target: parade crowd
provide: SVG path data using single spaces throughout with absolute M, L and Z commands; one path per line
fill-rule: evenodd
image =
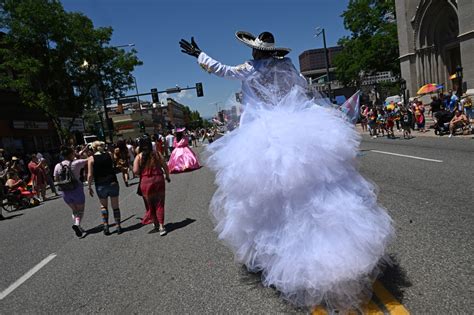
M 104 235 L 110 235 L 109 207 L 114 218 L 116 234 L 123 233 L 119 200 L 120 186 L 116 176 L 121 174 L 125 186 L 129 187 L 129 180 L 138 177 L 137 195 L 143 196 L 145 212 L 141 224 L 154 224 L 153 233 L 158 231 L 161 236 L 167 233 L 164 224 L 165 194 L 165 181 L 170 182 L 170 174 L 190 171 L 201 168 L 197 157 L 190 147 L 196 147 L 205 142 L 212 143 L 216 134 L 214 129 L 203 129 L 188 131 L 184 128 L 169 130 L 166 134 L 158 133 L 151 135 L 145 134 L 136 139 L 119 139 L 115 144 L 107 144 L 100 141 L 76 146 L 71 139 L 70 144 L 61 146 L 57 152 L 34 153 L 21 155 L 18 151 L 13 155 L 4 149 L 0 149 L 0 198 L 3 204 L 16 201 L 18 207 L 32 207 L 47 201 L 46 190 L 50 189 L 53 196 L 61 196 L 72 211 L 73 229 L 78 238 L 86 233 L 81 224 L 85 209 L 85 186 L 91 198 L 97 194 Z M 0 221 L 5 218 L 0 209 Z
M 431 97 L 431 102 L 427 107 L 416 97 L 406 106 L 401 102 L 396 103 L 392 101 L 382 106 L 376 106 L 362 105 L 360 110 L 361 116 L 360 122 L 363 131 L 368 132 L 374 138 L 387 136 L 389 138 L 395 138 L 395 133 L 394 131 L 395 125 L 398 132 L 403 132 L 403 137 L 406 139 L 412 138 L 412 129 L 422 133 L 427 132 L 426 119 L 426 115 L 430 115 L 435 123 L 427 128 L 433 128 L 436 134 L 441 135 L 445 133 L 449 133 L 449 137 L 459 134 L 471 133 L 474 116 L 472 109 L 472 98 L 464 93 L 460 99 L 455 93 L 450 91 L 446 94 L 440 93 Z

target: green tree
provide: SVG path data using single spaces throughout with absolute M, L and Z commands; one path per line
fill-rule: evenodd
M 360 80 L 360 74 L 364 73 L 368 74 L 380 71 L 391 71 L 396 75 L 400 74 L 399 56 L 395 7 L 395 0 L 350 0 L 347 8 L 342 15 L 345 28 L 351 32 L 351 35 L 341 38 L 337 44 L 343 46 L 342 52 L 335 57 L 334 63 L 337 68 L 337 76 L 338 80 L 347 85 L 358 85 Z
M 190 129 L 202 128 L 204 125 L 203 119 L 202 118 L 197 110 L 193 111 L 187 106 L 185 106 L 183 111 L 185 126 Z
M 98 89 L 105 97 L 121 95 L 133 85 L 133 78 L 131 73 L 135 67 L 142 64 L 138 59 L 134 50 L 128 52 L 112 47 L 108 47 L 113 31 L 110 27 L 95 28 L 91 20 L 81 13 L 66 12 L 58 0 L 0 0 L 0 29 L 7 31 L 0 39 L 0 87 L 17 91 L 23 103 L 41 110 L 54 124 L 60 137 L 64 139 L 69 133 L 69 127 L 63 128 L 58 117 L 66 116 L 75 118 L 81 116 L 85 108 L 94 106 L 93 90 Z

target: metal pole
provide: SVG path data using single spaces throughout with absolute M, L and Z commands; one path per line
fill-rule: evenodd
M 464 78 L 460 77 L 458 79 L 458 84 L 457 95 L 459 98 L 460 99 L 463 93 L 463 89 L 462 85 L 463 83 L 463 79 Z
M 138 89 L 137 82 L 135 76 L 132 76 L 134 80 L 136 92 L 137 93 L 137 97 L 139 108 L 140 114 L 142 117 L 142 111 L 140 99 Z
M 330 75 L 329 68 L 329 53 L 327 48 L 325 32 L 325 30 L 323 27 L 322 31 L 323 37 L 323 41 L 325 53 L 326 69 L 326 73 L 328 85 L 328 95 L 330 99 L 331 100 L 332 100 L 331 93 L 332 95 L 331 88 L 330 78 L 329 73 Z
M 101 93 L 104 111 L 105 119 L 106 120 L 105 123 L 107 131 L 108 131 L 109 137 L 110 142 L 113 143 L 113 131 L 110 129 L 109 122 L 108 108 L 107 108 L 105 95 L 104 86 L 102 79 L 102 76 L 100 72 L 100 68 L 99 67 L 99 71 L 100 83 Z M 105 130 L 104 128 L 104 132 L 105 134 Z
M 106 104 L 104 92 L 102 92 L 102 98 L 104 106 L 104 111 L 106 122 L 107 130 L 109 135 L 109 139 L 112 144 L 113 142 L 113 130 L 110 129 L 109 120 L 108 109 Z

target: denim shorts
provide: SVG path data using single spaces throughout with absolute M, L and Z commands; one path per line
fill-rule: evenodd
M 113 183 L 101 185 L 96 185 L 96 192 L 99 199 L 105 199 L 108 197 L 118 197 L 119 195 L 119 184 L 114 182 Z

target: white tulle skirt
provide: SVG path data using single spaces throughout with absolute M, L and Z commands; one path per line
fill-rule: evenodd
M 344 120 L 339 112 L 333 109 L 317 106 L 305 109 L 297 110 L 278 107 L 268 110 L 259 109 L 251 112 L 252 119 L 237 129 L 208 146 L 207 166 L 216 171 L 216 183 L 218 188 L 211 202 L 210 210 L 216 222 L 216 230 L 220 239 L 231 247 L 238 262 L 245 264 L 250 271 L 262 271 L 263 283 L 280 291 L 284 297 L 299 306 L 311 306 L 324 304 L 341 309 L 357 306 L 370 295 L 371 281 L 384 257 L 386 248 L 394 233 L 391 219 L 385 210 L 377 205 L 375 187 L 358 173 L 355 162 L 360 138 L 353 126 Z

